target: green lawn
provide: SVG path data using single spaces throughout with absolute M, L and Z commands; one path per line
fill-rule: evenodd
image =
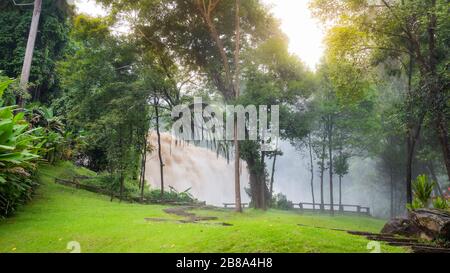
M 297 226 L 299 224 L 324 227 L 378 232 L 385 221 L 363 217 L 302 215 L 294 212 L 271 211 L 265 212 L 249 210 L 240 215 L 230 211 L 196 211 L 200 215 L 210 215 L 219 216 L 218 222 L 230 223 L 234 226 L 223 226 L 207 224 L 183 224 L 176 222 L 146 222 L 144 218 L 157 218 L 182 219 L 182 217 L 167 214 L 161 210 L 166 207 L 155 205 L 149 206 L 114 202 L 110 203 L 108 197 L 55 184 L 52 177 L 67 177 L 74 172 L 70 164 L 64 163 L 57 167 L 41 167 L 41 177 L 42 185 L 33 201 L 24 207 L 12 218 L 0 221 L 0 252 L 69 252 L 66 247 L 69 241 L 76 241 L 80 243 L 82 252 L 242 252 L 369 252 L 366 248 L 368 241 L 364 238 L 350 235 L 344 232 L 308 227 Z M 406 252 L 406 249 L 382 245 L 382 252 Z M 78 173 L 86 174 L 87 170 L 77 170 Z

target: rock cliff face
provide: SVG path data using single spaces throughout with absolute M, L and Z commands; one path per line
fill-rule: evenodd
M 418 237 L 429 240 L 443 239 L 450 242 L 450 212 L 446 211 L 430 209 L 419 209 L 410 212 L 407 218 L 398 218 L 390 220 L 384 227 L 381 232 L 385 234 L 392 234 L 410 237 Z

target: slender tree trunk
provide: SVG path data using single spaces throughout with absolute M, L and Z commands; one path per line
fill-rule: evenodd
M 411 204 L 413 200 L 412 187 L 412 166 L 414 158 L 415 148 L 418 139 L 420 135 L 421 127 L 424 116 L 424 113 L 419 120 L 419 124 L 414 124 L 411 116 L 413 111 L 411 103 L 408 106 L 409 115 L 407 137 L 407 147 L 406 170 L 406 200 L 407 204 Z M 412 96 L 412 78 L 414 66 L 414 57 L 412 52 L 412 46 L 411 46 L 409 59 L 408 80 L 408 96 Z
M 273 197 L 273 193 L 274 177 L 275 169 L 277 156 L 277 152 L 276 154 L 275 152 L 274 157 L 272 164 L 272 168 L 270 184 L 270 195 L 272 199 Z
M 326 145 L 325 140 L 326 142 L 326 134 L 324 130 L 324 134 L 322 144 L 321 164 L 320 179 L 320 193 L 321 201 L 320 210 L 323 211 L 324 209 L 324 184 L 325 166 L 325 161 Z
M 428 161 L 426 165 L 427 165 L 427 168 L 432 178 L 435 182 L 435 195 L 437 196 L 444 197 L 443 193 L 438 180 L 436 173 L 434 169 L 434 165 L 432 161 Z
M 407 152 L 406 173 L 406 198 L 407 204 L 411 204 L 413 200 L 412 189 L 412 166 L 414 154 L 415 145 L 415 141 L 412 140 L 410 135 L 407 141 Z
M 341 211 L 342 209 L 342 177 L 343 176 L 339 175 L 339 205 Z
M 310 163 L 311 181 L 310 179 L 311 187 L 311 193 L 313 206 L 313 210 L 315 210 L 315 204 L 314 185 L 314 169 L 313 156 L 312 147 L 311 134 L 308 134 L 308 141 L 309 151 Z
M 253 158 L 249 158 L 247 161 L 248 167 L 250 174 L 250 182 L 251 200 L 252 206 L 256 209 L 261 209 L 262 207 L 261 192 L 261 185 L 257 168 L 255 160 Z
M 164 164 L 162 156 L 161 136 L 160 132 L 159 115 L 159 109 L 158 105 L 159 103 L 155 97 L 154 101 L 155 105 L 154 104 L 155 109 L 156 119 L 156 130 L 157 134 L 158 150 L 158 155 L 160 163 L 160 170 L 161 188 L 161 198 L 164 194 Z
M 148 131 L 145 135 L 144 143 L 143 158 L 141 168 L 141 202 L 145 201 L 144 200 L 145 181 L 146 168 L 147 150 L 147 145 Z
M 240 94 L 240 83 L 239 78 L 240 70 L 239 72 L 240 66 L 239 64 L 240 60 L 240 4 L 240 0 L 235 0 L 235 30 L 236 34 L 235 43 L 235 65 L 236 67 L 235 72 L 234 79 L 235 99 L 239 98 Z M 235 158 L 235 206 L 236 212 L 242 212 L 241 198 L 240 185 L 240 154 L 238 136 L 237 128 L 238 130 L 237 121 L 236 119 L 234 122 L 235 133 L 234 131 Z
M 262 151 L 261 154 L 261 159 L 262 169 L 258 175 L 259 180 L 258 178 L 260 185 L 261 183 L 260 191 L 261 205 L 261 209 L 266 210 L 267 206 L 266 197 L 266 187 L 267 189 L 265 170 L 265 159 L 266 155 L 265 151 Z
M 125 179 L 124 174 L 124 170 L 120 170 L 120 202 L 124 201 L 123 200 L 124 188 L 124 181 Z
M 124 178 L 125 180 L 124 173 L 124 165 L 122 159 L 122 157 L 119 162 L 119 176 L 120 190 L 119 194 L 120 198 L 120 203 L 121 203 L 123 199 L 124 187 Z M 125 156 L 124 155 L 123 146 L 123 135 L 122 130 L 119 130 L 119 145 L 121 157 Z
M 112 202 L 114 198 L 114 194 L 115 190 L 114 187 L 114 183 L 111 183 L 110 194 L 110 202 Z M 114 178 L 112 170 L 108 170 L 110 178 L 110 181 L 114 181 Z
M 20 86 L 23 91 L 26 91 L 29 80 L 34 50 L 36 38 L 37 36 L 40 17 L 41 14 L 42 0 L 34 0 L 34 6 L 33 15 L 28 38 L 26 50 L 24 58 L 20 82 Z M 19 105 L 22 109 L 24 103 L 23 98 L 19 96 L 18 101 Z
M 438 113 L 437 122 L 436 121 L 437 132 L 443 155 L 445 165 L 447 173 L 448 181 L 450 181 L 450 144 L 448 138 L 448 132 L 447 128 L 446 123 L 444 120 L 443 115 L 442 113 Z
M 393 170 L 391 165 L 390 170 L 390 216 L 392 220 L 395 216 L 394 207 L 394 187 Z
M 142 174 L 142 178 L 141 195 L 141 201 L 144 201 L 144 194 L 146 183 L 145 179 L 146 171 L 146 163 L 147 155 L 145 152 L 144 157 L 144 161 Z
M 333 152 L 332 154 L 333 140 L 332 136 L 333 130 L 333 118 L 330 114 L 329 118 L 328 131 L 328 143 L 329 163 L 329 174 L 330 194 L 330 211 L 331 215 L 334 215 L 334 210 L 333 189 Z

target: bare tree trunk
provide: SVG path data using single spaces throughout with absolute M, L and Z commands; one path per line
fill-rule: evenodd
M 326 134 L 324 130 L 324 133 L 322 145 L 321 163 L 320 180 L 320 191 L 321 201 L 320 210 L 323 211 L 324 209 L 324 181 L 325 165 L 325 161 L 326 145 L 325 140 L 326 142 Z
M 277 152 L 276 154 L 275 152 L 274 157 L 272 164 L 272 168 L 270 184 L 270 195 L 272 199 L 273 197 L 273 191 L 274 177 L 276 162 L 277 156 Z
M 237 133 L 238 128 L 237 124 L 237 120 L 234 120 L 234 130 L 235 128 L 234 137 L 235 157 L 234 167 L 235 179 L 235 201 L 236 205 L 235 207 L 237 212 L 242 212 L 241 198 L 240 185 L 240 154 L 238 136 L 238 131 Z
M 158 155 L 160 163 L 160 169 L 161 189 L 161 198 L 164 194 L 164 165 L 163 161 L 161 147 L 162 149 L 161 142 L 160 126 L 159 121 L 159 106 L 158 108 L 159 100 L 158 102 L 156 98 L 154 99 L 154 103 L 156 118 L 156 130 L 157 134 L 158 150 Z
M 123 200 L 124 186 L 124 181 L 125 179 L 124 174 L 124 170 L 120 170 L 121 174 L 120 172 L 120 202 L 124 201 Z
M 115 192 L 114 183 L 111 183 L 110 194 L 110 201 L 111 203 L 114 199 Z M 109 171 L 110 181 L 114 181 L 114 178 L 113 173 L 111 169 L 110 170 L 109 168 L 108 173 Z
M 434 165 L 432 161 L 428 161 L 426 165 L 427 168 L 432 178 L 435 182 L 435 195 L 437 196 L 444 197 L 443 193 L 438 180 L 436 173 L 434 169 Z
M 260 188 L 261 208 L 261 209 L 266 210 L 267 208 L 266 192 L 267 186 L 266 182 L 265 161 L 266 154 L 265 151 L 262 151 L 261 154 L 261 163 L 263 167 L 262 168 L 258 174 L 258 179 L 261 187 Z
M 407 151 L 406 172 L 406 196 L 407 204 L 411 204 L 413 200 L 412 191 L 412 166 L 414 154 L 415 145 L 415 141 L 411 140 L 411 136 L 408 136 L 407 143 Z
M 331 215 L 334 215 L 334 209 L 333 190 L 333 156 L 332 149 L 333 141 L 332 136 L 333 130 L 333 126 L 332 121 L 333 123 L 333 118 L 330 114 L 328 121 L 329 122 L 328 127 L 328 143 L 329 163 L 329 174 L 330 194 L 330 211 Z
M 236 36 L 235 41 L 235 71 L 234 80 L 235 98 L 237 99 L 240 95 L 240 85 L 239 76 L 240 70 L 239 72 L 240 66 L 239 64 L 240 60 L 240 13 L 239 15 L 240 9 L 240 0 L 235 0 L 235 28 Z M 236 119 L 234 122 L 235 134 L 234 132 L 235 158 L 235 204 L 236 212 L 242 212 L 241 198 L 240 187 L 240 154 L 238 136 L 237 128 L 238 130 L 237 121 Z
M 120 202 L 122 202 L 123 198 L 124 188 L 124 178 L 125 180 L 124 173 L 124 165 L 122 160 L 118 161 L 120 162 L 118 167 L 119 173 L 120 192 L 119 194 L 120 198 Z M 123 155 L 123 137 L 122 130 L 119 130 L 119 143 L 120 153 L 122 157 Z
M 392 220 L 395 216 L 394 207 L 394 187 L 393 170 L 391 165 L 390 170 L 390 216 Z
M 312 147 L 311 134 L 308 134 L 308 140 L 309 152 L 310 162 L 311 180 L 310 179 L 311 187 L 311 191 L 313 207 L 313 210 L 315 210 L 315 204 L 314 185 L 314 171 L 313 156 Z
M 342 209 L 342 177 L 343 176 L 339 175 L 339 205 L 341 211 Z
M 436 129 L 439 140 L 443 154 L 444 161 L 447 173 L 448 181 L 450 181 L 450 144 L 448 140 L 448 132 L 445 120 L 444 119 L 442 113 L 438 113 L 437 116 L 438 114 L 436 125 L 437 129 Z
M 145 181 L 146 168 L 147 150 L 147 143 L 148 133 L 147 131 L 144 137 L 144 142 L 143 153 L 142 157 L 143 157 L 141 165 L 141 201 L 142 203 L 144 199 Z
M 406 200 L 407 204 L 411 204 L 413 200 L 412 187 L 412 166 L 414 157 L 415 149 L 416 144 L 420 135 L 421 128 L 424 115 L 420 119 L 418 124 L 414 124 L 411 116 L 412 114 L 412 106 L 408 105 L 409 111 L 408 116 L 409 114 L 407 137 L 407 148 L 406 171 Z M 412 96 L 412 80 L 414 65 L 414 57 L 412 51 L 412 46 L 411 46 L 409 59 L 408 80 L 408 96 Z
M 23 91 L 26 91 L 29 80 L 34 50 L 38 29 L 41 12 L 42 0 L 35 0 L 34 5 L 33 15 L 28 39 L 21 75 L 20 86 Z M 19 105 L 22 109 L 24 103 L 23 98 L 19 97 Z

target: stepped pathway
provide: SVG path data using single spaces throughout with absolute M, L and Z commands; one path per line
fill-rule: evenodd
M 181 220 L 177 220 L 158 218 L 145 218 L 146 221 L 159 222 L 163 222 L 174 221 L 180 223 L 192 223 L 209 224 L 203 221 L 211 221 L 218 220 L 218 217 L 212 216 L 199 216 L 194 213 L 188 211 L 196 209 L 207 209 L 210 207 L 204 206 L 177 206 L 179 207 L 168 208 L 163 210 L 165 213 L 180 216 L 186 218 Z M 219 222 L 220 223 L 208 223 L 211 225 L 232 226 L 232 224 Z

